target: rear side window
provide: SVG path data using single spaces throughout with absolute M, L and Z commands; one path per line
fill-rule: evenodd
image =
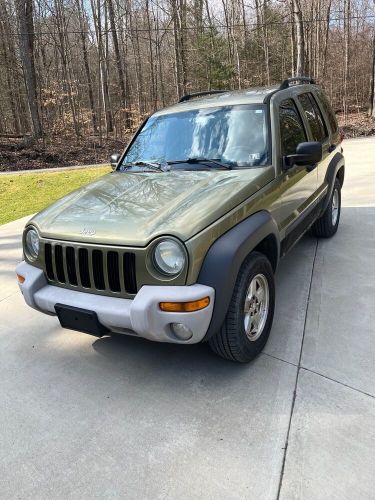
M 298 144 L 307 140 L 306 135 L 302 121 L 298 111 L 294 102 L 292 99 L 287 99 L 281 102 L 279 111 L 281 146 L 282 157 L 284 156 L 295 153 Z
M 332 133 L 334 133 L 338 130 L 338 126 L 335 114 L 332 109 L 327 97 L 326 96 L 323 91 L 320 90 L 316 92 L 320 103 L 328 119 Z
M 322 142 L 326 138 L 328 134 L 324 123 L 323 118 L 317 105 L 314 99 L 310 93 L 306 93 L 298 96 L 299 102 L 301 103 L 310 127 L 314 141 Z

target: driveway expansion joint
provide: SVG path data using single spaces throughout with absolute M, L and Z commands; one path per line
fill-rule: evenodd
M 5 301 L 6 300 L 14 295 L 18 293 L 17 289 L 16 291 L 13 292 L 5 297 L 1 298 L 0 301 L 1 302 Z
M 331 377 L 322 373 L 316 371 L 306 367 L 292 362 L 276 356 L 265 352 L 261 352 L 260 354 L 271 358 L 277 360 L 281 362 L 298 368 L 318 376 L 345 387 L 354 391 L 375 399 L 375 394 L 372 394 L 338 380 Z
M 360 393 L 364 395 L 372 398 L 375 399 L 375 394 L 372 394 L 355 387 L 352 386 L 340 381 L 318 372 L 303 366 L 300 366 L 300 369 L 304 370 L 308 372 L 316 375 L 330 381 L 338 384 L 354 391 Z
M 274 359 L 279 361 L 290 365 L 296 367 L 298 367 L 299 366 L 295 363 L 288 361 L 284 359 L 271 354 L 265 352 L 261 352 L 260 354 L 266 356 L 267 356 Z
M 311 291 L 318 248 L 319 241 L 320 240 L 316 239 L 315 250 L 311 270 L 309 288 L 307 298 L 306 308 L 304 320 L 303 331 L 300 350 L 298 363 L 295 383 L 293 394 L 293 398 L 291 407 L 289 420 L 284 450 L 281 470 L 277 495 L 277 500 L 279 500 L 281 492 L 284 474 L 286 459 L 287 452 L 288 448 L 290 431 L 294 412 L 296 398 L 297 394 L 297 390 L 299 375 L 301 368 L 301 363 L 304 343 L 306 328 L 308 312 L 309 308 Z

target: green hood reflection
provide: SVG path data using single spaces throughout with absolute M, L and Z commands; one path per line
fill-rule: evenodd
M 274 178 L 274 171 L 272 167 L 225 171 L 218 170 L 206 171 L 184 171 L 128 173 L 113 172 L 59 200 L 35 216 L 32 221 L 43 237 L 66 240 L 118 245 L 145 246 L 154 238 L 161 235 L 173 235 L 185 241 L 215 221 L 249 197 Z

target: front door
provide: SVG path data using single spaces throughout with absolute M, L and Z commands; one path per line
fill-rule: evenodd
M 298 237 L 298 225 L 306 217 L 313 207 L 316 197 L 316 193 L 318 184 L 317 171 L 317 167 L 310 171 L 304 166 L 299 166 L 295 165 L 287 170 L 282 170 L 282 208 L 281 227 L 286 237 L 292 233 Z M 296 153 L 296 148 L 298 144 L 309 140 L 304 123 L 294 100 L 290 98 L 280 102 L 279 115 L 281 155 L 285 156 Z M 288 248 L 293 242 L 293 238 L 288 238 L 287 243 Z

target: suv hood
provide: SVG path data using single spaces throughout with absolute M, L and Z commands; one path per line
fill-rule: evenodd
M 215 221 L 256 192 L 274 178 L 274 167 L 262 167 L 252 169 L 234 170 L 147 172 L 113 172 L 102 177 L 96 181 L 75 191 L 56 202 L 35 216 L 30 222 L 37 227 L 42 237 L 71 241 L 133 246 L 145 246 L 154 238 L 161 235 L 173 235 L 185 241 Z

